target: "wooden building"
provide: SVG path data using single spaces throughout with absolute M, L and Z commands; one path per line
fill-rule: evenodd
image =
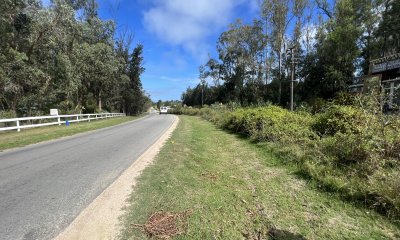
M 400 106 L 400 53 L 396 53 L 379 59 L 372 60 L 369 69 L 369 75 L 353 79 L 353 84 L 349 86 L 349 92 L 353 93 L 357 93 L 368 92 L 371 87 L 378 87 L 385 97 L 386 101 L 386 105 L 390 111 L 390 109 L 397 108 L 396 106 Z

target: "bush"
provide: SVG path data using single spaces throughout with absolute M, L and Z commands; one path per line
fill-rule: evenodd
M 0 111 L 0 119 L 15 118 L 17 117 L 16 113 L 13 111 Z
M 321 98 L 315 98 L 308 102 L 308 108 L 309 108 L 311 113 L 314 114 L 321 112 L 326 107 L 327 103 L 327 101 Z
M 183 108 L 182 106 L 178 106 L 174 108 L 168 110 L 168 113 L 173 114 L 180 115 L 184 114 Z
M 351 106 L 357 106 L 357 99 L 355 95 L 347 92 L 342 92 L 338 94 L 337 94 L 333 100 L 334 104 L 338 105 Z
M 205 108 L 198 109 L 200 108 L 185 107 L 179 106 L 175 108 L 168 111 L 168 113 L 173 114 L 179 115 L 200 116 L 205 119 L 216 124 L 217 125 L 221 127 L 223 126 L 226 119 L 230 111 L 228 111 L 227 107 L 223 105 L 218 104 L 214 104 L 214 105 L 203 107 Z
M 269 141 L 273 142 L 277 141 L 294 142 L 301 143 L 310 139 L 313 139 L 317 136 L 309 128 L 312 119 L 310 115 L 301 114 L 297 114 L 276 106 L 270 106 L 266 107 L 249 109 L 239 109 L 233 112 L 229 115 L 229 119 L 225 123 L 224 128 L 247 135 L 258 141 Z
M 0 119 L 5 119 L 16 118 L 17 116 L 15 112 L 13 111 L 0 111 Z M 3 123 L 0 123 L 0 127 L 10 127 L 15 125 L 15 122 L 7 122 Z
M 193 116 L 200 115 L 200 109 L 196 108 L 188 107 L 183 107 L 179 106 L 173 109 L 168 110 L 168 113 L 173 114 L 182 115 L 186 115 Z
M 324 112 L 316 115 L 314 123 L 312 124 L 312 128 L 317 134 L 321 136 L 328 135 L 332 136 L 339 132 L 344 134 L 349 133 L 357 134 L 361 132 L 361 129 L 366 122 L 366 118 L 363 112 L 356 108 L 349 106 L 345 106 L 333 105 Z
M 359 134 L 358 135 L 352 134 L 344 134 L 339 132 L 334 136 L 323 139 L 322 144 L 322 149 L 325 154 L 335 157 L 337 159 L 338 163 L 347 165 L 348 164 L 365 162 L 373 156 L 374 151 L 374 147 L 369 139 Z
M 239 108 L 221 105 L 214 105 L 200 109 L 182 108 L 181 113 L 191 115 L 198 115 L 225 129 L 248 136 L 254 140 L 266 142 L 262 145 L 284 160 L 282 162 L 296 164 L 305 176 L 313 178 L 324 190 L 337 192 L 347 200 L 361 202 L 365 206 L 386 214 L 392 219 L 400 217 L 400 198 L 398 194 L 400 185 L 399 175 L 400 169 L 400 140 L 398 132 L 400 131 L 400 121 L 397 116 L 385 116 L 381 114 L 373 114 L 366 110 L 362 110 L 351 106 L 328 104 L 323 112 L 313 115 L 305 111 L 292 112 L 276 106 L 271 106 L 251 108 Z

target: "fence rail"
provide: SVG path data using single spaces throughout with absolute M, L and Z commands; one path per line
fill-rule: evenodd
M 107 118 L 121 117 L 126 115 L 123 113 L 100 113 L 96 114 L 85 114 L 65 115 L 43 116 L 31 117 L 27 117 L 7 119 L 0 119 L 0 126 L 2 122 L 5 126 L 4 127 L 0 127 L 0 131 L 4 131 L 17 130 L 18 132 L 22 129 L 38 127 L 56 125 L 60 125 L 65 124 L 68 122 L 70 123 L 75 122 L 88 121 Z M 54 119 L 56 121 L 44 122 L 43 124 L 43 120 L 47 121 Z M 15 126 L 6 126 L 11 124 L 9 123 L 14 123 Z M 40 123 L 32 123 L 36 121 Z

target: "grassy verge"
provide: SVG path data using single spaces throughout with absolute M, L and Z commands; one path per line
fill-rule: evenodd
M 295 165 L 302 177 L 310 179 L 322 189 L 335 193 L 339 193 L 344 200 L 359 204 L 365 208 L 376 211 L 390 219 L 393 223 L 400 224 L 400 197 L 399 193 L 400 185 L 400 140 L 399 136 L 400 122 L 398 116 L 381 114 L 365 108 L 330 104 L 323 111 L 317 114 L 312 114 L 302 111 L 292 112 L 277 106 L 272 106 L 230 109 L 225 106 L 213 106 L 200 109 L 182 108 L 176 114 L 197 115 L 215 124 L 222 129 L 236 133 L 260 143 L 287 165 Z
M 128 117 L 123 117 L 100 120 L 88 122 L 72 123 L 67 127 L 64 125 L 60 126 L 38 127 L 40 128 L 24 129 L 20 132 L 14 131 L 4 132 L 0 132 L 0 151 L 7 149 L 25 146 L 27 145 L 41 142 L 55 139 L 80 133 L 94 130 L 111 126 L 134 120 L 135 119 L 139 118 L 139 116 L 135 117 L 127 116 Z
M 146 169 L 141 176 L 135 192 L 130 199 L 131 205 L 127 208 L 127 212 L 123 219 L 125 227 L 120 237 L 124 239 L 144 239 L 149 237 L 149 226 L 157 230 L 157 226 L 148 220 L 156 219 L 160 212 L 168 213 L 159 222 L 158 231 L 161 237 L 170 234 L 182 232 L 175 239 L 381 239 L 395 239 L 400 237 L 400 229 L 384 217 L 376 213 L 357 207 L 350 203 L 341 201 L 336 195 L 322 192 L 296 175 L 296 169 L 284 165 L 266 148 L 234 135 L 225 133 L 207 122 L 195 117 L 181 116 L 181 122 L 174 134 L 158 156 L 154 165 Z M 179 222 L 175 231 L 162 231 L 162 220 L 169 219 L 176 220 L 183 215 L 187 215 L 187 220 Z M 174 230 L 169 223 L 164 230 Z M 175 213 L 177 212 L 178 218 L 171 218 Z

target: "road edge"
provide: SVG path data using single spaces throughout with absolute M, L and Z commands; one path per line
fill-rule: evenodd
M 63 136 L 56 138 L 42 141 L 25 145 L 24 146 L 8 148 L 6 149 L 0 150 L 0 153 L 6 153 L 18 151 L 22 149 L 28 149 L 34 147 L 51 143 L 59 141 L 62 141 L 87 135 L 97 131 L 107 130 L 107 129 L 118 126 L 121 126 L 137 121 L 147 118 L 151 115 L 149 114 L 145 114 L 145 115 L 136 119 L 134 119 L 130 121 L 124 122 L 114 125 L 96 129 L 94 129 L 82 132 L 79 132 L 71 135 Z M 103 120 L 105 119 L 99 119 L 101 120 L 99 121 Z
M 179 118 L 174 115 L 174 121 L 171 125 L 162 135 L 158 140 L 154 143 L 130 166 L 109 186 L 73 220 L 71 224 L 56 237 L 53 239 L 57 240 L 104 239 L 115 239 L 118 235 L 122 227 L 119 218 L 124 212 L 123 208 L 127 203 L 126 201 L 132 192 L 132 188 L 136 185 L 137 178 L 146 167 L 151 164 L 158 153 L 176 128 L 179 122 Z

